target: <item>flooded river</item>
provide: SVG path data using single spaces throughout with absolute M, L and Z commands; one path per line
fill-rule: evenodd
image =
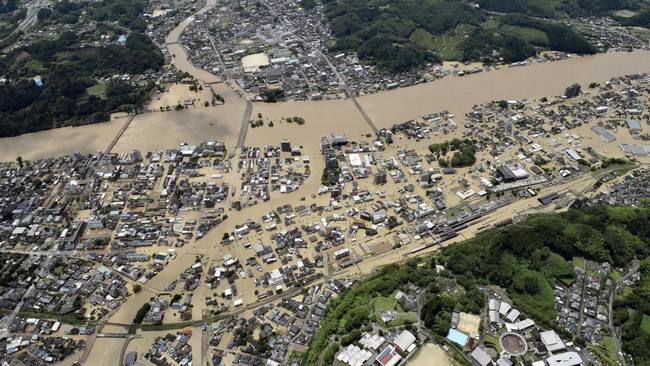
M 462 115 L 476 104 L 493 100 L 533 98 L 563 94 L 565 87 L 575 82 L 586 85 L 593 81 L 602 82 L 619 75 L 650 71 L 650 51 L 636 51 L 627 53 L 609 53 L 513 68 L 503 67 L 497 70 L 461 77 L 449 77 L 429 83 L 387 91 L 357 98 L 360 104 L 379 128 L 418 117 L 425 114 L 447 110 L 457 115 L 457 120 L 462 123 Z M 199 107 L 179 112 L 167 112 L 149 113 L 137 116 L 114 148 L 115 152 L 129 151 L 135 148 L 147 151 L 159 148 L 177 147 L 180 142 L 197 143 L 207 139 L 223 140 L 231 148 L 235 146 L 245 107 L 245 101 L 215 75 L 197 68 L 189 61 L 185 50 L 178 40 L 183 30 L 193 21 L 192 17 L 180 23 L 167 37 L 167 46 L 177 68 L 190 73 L 213 88 L 226 99 L 226 105 L 213 107 Z M 288 138 L 301 145 L 318 144 L 319 136 L 337 131 L 347 133 L 353 136 L 370 132 L 365 120 L 349 100 L 327 100 L 254 105 L 253 119 L 261 112 L 267 122 L 273 119 L 275 127 L 249 128 L 246 143 L 250 144 L 279 143 L 279 139 Z M 103 151 L 122 125 L 122 120 L 116 119 L 110 122 L 74 128 L 65 128 L 0 139 L 0 160 L 13 160 L 18 156 L 28 159 L 71 153 L 75 151 L 88 152 Z M 300 116 L 307 120 L 306 125 L 300 126 L 278 123 L 281 117 Z M 205 12 L 215 5 L 213 1 L 198 12 Z

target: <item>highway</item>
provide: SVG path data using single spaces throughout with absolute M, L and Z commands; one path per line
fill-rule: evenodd
M 5 39 L 9 38 L 16 34 L 17 32 L 21 32 L 31 27 L 36 24 L 38 20 L 37 17 L 39 10 L 49 5 L 49 0 L 37 0 L 27 6 L 27 12 L 25 17 L 18 25 Z

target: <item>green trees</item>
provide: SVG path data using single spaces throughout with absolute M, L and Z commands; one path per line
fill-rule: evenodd
M 650 342 L 650 257 L 647 257 L 642 261 L 640 269 L 641 277 L 633 289 L 632 293 L 622 300 L 617 300 L 614 305 L 614 320 L 615 324 L 622 324 L 622 331 L 623 349 L 632 355 L 636 364 L 641 365 L 650 364 L 650 350 L 647 346 Z
M 134 325 L 135 324 L 141 324 L 144 319 L 144 318 L 151 308 L 151 306 L 149 303 L 145 303 L 137 312 L 133 320 Z
M 534 47 L 523 39 L 511 35 L 503 34 L 495 34 L 493 31 L 477 28 L 468 38 L 463 41 L 463 60 L 469 61 L 476 60 L 483 60 L 487 62 L 491 62 L 493 49 L 497 51 L 499 56 L 507 63 L 521 61 L 536 54 Z
M 517 224 L 495 231 L 484 233 L 459 245 L 445 248 L 446 267 L 455 274 L 477 283 L 492 283 L 508 289 L 519 306 L 533 317 L 550 321 L 554 318 L 552 291 L 551 285 L 557 280 L 568 284 L 575 279 L 570 261 L 576 255 L 599 261 L 610 261 L 617 266 L 626 266 L 635 257 L 646 257 L 650 246 L 648 232 L 641 223 L 650 213 L 650 208 L 596 206 L 559 214 L 539 215 Z
M 332 32 L 336 38 L 334 49 L 342 51 L 349 50 L 356 51 L 361 59 L 371 62 L 390 72 L 404 72 L 420 66 L 427 62 L 440 62 L 440 58 L 430 49 L 426 49 L 408 38 L 418 28 L 423 29 L 433 34 L 440 34 L 453 28 L 460 24 L 478 24 L 482 19 L 481 13 L 458 2 L 416 1 L 399 0 L 395 1 L 382 1 L 371 3 L 367 0 L 354 0 L 343 2 L 326 2 L 326 13 L 331 23 Z
M 476 153 L 476 148 L 472 140 L 466 139 L 454 139 L 444 143 L 436 143 L 429 146 L 429 150 L 438 157 L 440 165 L 444 167 L 448 166 L 457 167 L 464 167 L 473 165 L 476 161 L 475 155 Z M 446 159 L 440 156 L 446 155 L 450 151 L 454 151 L 454 153 L 450 159 Z
M 578 33 L 561 24 L 525 16 L 529 15 L 553 18 L 557 16 L 556 3 L 533 0 L 502 1 L 498 0 L 479 0 L 480 10 L 470 6 L 461 1 L 357 0 L 342 1 L 323 1 L 332 32 L 337 41 L 331 48 L 335 51 L 356 51 L 361 59 L 372 63 L 390 72 L 403 72 L 419 67 L 428 62 L 440 62 L 437 52 L 453 46 L 453 56 L 467 60 L 499 61 L 493 51 L 506 62 L 520 61 L 535 54 L 535 46 L 561 51 L 585 54 L 595 53 L 595 49 Z M 494 31 L 494 22 L 522 27 L 537 34 L 537 38 L 531 38 L 517 31 Z M 576 0 L 567 0 L 566 10 L 576 8 L 575 14 L 583 13 L 582 8 L 599 8 Z M 616 0 L 598 0 L 593 3 L 604 3 L 601 8 L 617 8 Z M 461 27 L 468 30 L 468 36 L 455 37 L 453 33 Z M 487 14 L 480 9 L 492 10 L 509 14 Z M 452 38 L 456 44 L 443 46 L 446 38 Z M 425 34 L 424 39 L 413 35 Z M 644 22 L 645 18 L 641 17 L 636 22 Z M 309 6 L 315 5 L 309 0 Z
M 77 48 L 77 36 L 70 32 L 65 32 L 55 39 L 38 41 L 26 47 L 10 52 L 0 63 L 0 72 L 6 75 L 17 75 L 17 80 L 0 86 L 0 136 L 12 136 L 67 125 L 79 125 L 109 120 L 109 112 L 121 110 L 129 110 L 143 103 L 147 96 L 148 86 L 136 86 L 121 80 L 109 81 L 104 96 L 89 95 L 85 89 L 94 85 L 96 77 L 107 77 L 116 74 L 140 74 L 146 71 L 159 69 L 163 62 L 162 55 L 155 45 L 145 36 L 139 33 L 132 33 L 128 36 L 125 46 L 113 45 L 102 48 Z M 20 78 L 20 76 L 33 74 L 29 69 L 29 61 L 40 63 L 46 71 L 41 73 L 42 86 L 37 85 L 31 78 Z
M 478 4 L 485 9 L 501 12 L 509 12 L 524 13 L 531 16 L 548 17 L 553 17 L 561 13 L 575 17 L 579 17 L 593 15 L 605 15 L 614 10 L 623 9 L 633 9 L 642 6 L 643 2 L 639 2 L 631 0 L 567 0 L 559 2 L 540 0 L 513 0 L 509 1 L 491 0 L 477 0 Z
M 436 275 L 430 268 L 418 268 L 416 262 L 410 262 L 404 265 L 389 265 L 381 269 L 377 275 L 357 285 L 341 295 L 341 296 L 330 301 L 327 312 L 308 350 L 303 356 L 301 365 L 317 365 L 323 351 L 327 355 L 333 355 L 341 344 L 331 342 L 331 337 L 338 333 L 345 333 L 349 335 L 358 334 L 361 327 L 369 321 L 370 307 L 370 300 L 377 295 L 388 296 L 405 284 L 410 282 L 423 287 L 428 285 Z M 343 337 L 340 342 L 346 343 L 351 339 Z
M 549 42 L 549 47 L 554 50 L 582 54 L 592 54 L 596 53 L 596 49 L 581 35 L 567 26 L 560 24 L 536 19 L 518 14 L 511 14 L 506 16 L 502 17 L 502 22 L 512 25 L 536 29 L 542 31 L 547 35 Z

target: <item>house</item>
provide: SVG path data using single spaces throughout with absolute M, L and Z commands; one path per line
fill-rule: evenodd
M 377 363 L 381 366 L 395 366 L 400 362 L 402 358 L 396 350 L 393 345 L 388 345 L 375 359 Z
M 641 124 L 636 120 L 631 119 L 627 119 L 626 122 L 627 125 L 630 132 L 640 132 L 642 129 Z

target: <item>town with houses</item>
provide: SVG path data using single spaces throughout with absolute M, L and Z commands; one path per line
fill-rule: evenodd
M 354 366 L 618 366 L 635 365 L 634 357 L 622 347 L 624 326 L 618 320 L 615 307 L 629 298 L 643 282 L 644 264 L 636 258 L 624 267 L 579 256 L 570 261 L 570 276 L 556 280 L 552 287 L 554 319 L 535 319 L 502 287 L 479 281 L 474 311 L 461 311 L 441 300 L 437 307 L 445 329 L 434 329 L 426 322 L 432 296 L 467 296 L 466 278 L 441 265 L 445 247 L 524 222 L 527 218 L 595 206 L 640 208 L 650 206 L 650 73 L 628 73 L 588 84 L 567 80 L 552 96 L 483 101 L 462 115 L 434 108 L 412 119 L 391 121 L 392 126 L 377 127 L 355 98 L 431 82 L 575 59 L 567 52 L 545 51 L 518 63 L 441 62 L 395 74 L 363 61 L 354 52 L 332 50 L 332 32 L 320 0 L 307 12 L 303 1 L 267 0 L 153 0 L 137 18 L 166 65 L 161 69 L 99 78 L 100 85 L 118 81 L 134 86 L 154 86 L 152 104 L 122 111 L 126 123 L 108 149 L 79 151 L 31 159 L 18 156 L 0 163 L 0 365 L 243 366 L 317 365 Z M 235 104 L 235 95 L 246 109 L 236 145 L 230 137 L 183 142 L 173 147 L 114 149 L 138 114 L 174 115 L 200 108 L 216 115 Z M 118 21 L 95 21 L 46 24 L 31 32 L 25 28 L 6 53 L 69 31 L 79 36 L 79 48 L 124 46 L 132 29 Z M 635 27 L 624 27 L 612 17 L 584 17 L 560 21 L 577 30 L 601 52 L 647 52 L 650 46 Z M 343 121 L 334 121 L 326 134 L 298 110 L 273 118 L 252 106 L 351 100 L 372 132 L 350 133 Z M 397 265 L 427 270 L 427 284 L 413 279 L 394 284 L 396 290 L 363 294 L 364 285 Z M 355 290 L 370 298 L 368 308 L 344 302 Z M 248 128 L 270 136 L 261 143 L 246 143 Z M 189 73 L 178 66 L 182 59 L 211 78 Z M 168 84 L 193 92 L 166 98 Z M 26 15 L 34 19 L 33 9 L 53 7 L 50 1 L 38 2 Z M 650 315 L 640 321 L 650 329 Z M 336 314 L 342 303 L 351 307 Z M 161 133 L 144 126 L 147 134 Z M 0 85 L 12 82 L 1 76 Z
M 440 248 L 463 232 L 507 225 L 518 217 L 495 219 L 494 212 L 541 211 L 595 202 L 642 204 L 647 196 L 648 170 L 633 163 L 648 157 L 647 113 L 642 110 L 650 95 L 648 75 L 630 75 L 587 87 L 572 85 L 557 99 L 500 101 L 476 106 L 460 126 L 449 112 L 434 113 L 381 130 L 374 139 L 355 140 L 339 132 L 315 139 L 320 153 L 310 157 L 288 139 L 262 147 L 247 147 L 234 154 L 221 143 L 212 141 L 149 152 L 73 155 L 42 160 L 5 163 L 1 167 L 0 193 L 2 264 L 0 305 L 8 312 L 2 321 L 5 343 L 4 359 L 35 365 L 69 359 L 85 362 L 90 345 L 113 336 L 130 340 L 123 351 L 125 364 L 188 365 L 199 353 L 217 365 L 292 364 L 309 345 L 331 301 L 356 283 L 352 275 L 365 266 Z M 597 345 L 612 337 L 610 299 L 622 290 L 619 271 L 606 263 L 574 261 L 575 283 L 558 283 L 554 289 L 558 329 L 546 329 L 516 309 L 504 293 L 487 288 L 483 314 L 454 313 L 447 338 L 464 358 L 480 365 L 513 365 L 515 359 L 531 360 L 532 365 L 579 365 L 588 360 L 600 365 L 598 352 L 573 344 L 571 334 Z M 392 366 L 408 358 L 432 336 L 418 324 L 421 287 L 413 285 L 394 295 L 394 309 L 381 311 L 356 342 L 351 342 L 335 356 L 338 363 L 353 366 L 375 363 Z M 113 320 L 134 303 L 140 304 L 138 324 L 151 325 L 151 335 L 112 334 L 105 329 L 131 323 Z M 612 162 L 590 146 L 594 140 L 625 156 L 628 163 Z M 448 149 L 477 155 L 467 167 L 446 157 Z M 218 237 L 210 236 L 231 215 L 240 220 Z M 427 138 L 438 135 L 454 139 L 446 146 L 427 145 Z M 312 192 L 308 204 L 304 196 L 293 198 L 306 183 Z M 163 331 L 167 325 L 180 325 L 179 331 Z

